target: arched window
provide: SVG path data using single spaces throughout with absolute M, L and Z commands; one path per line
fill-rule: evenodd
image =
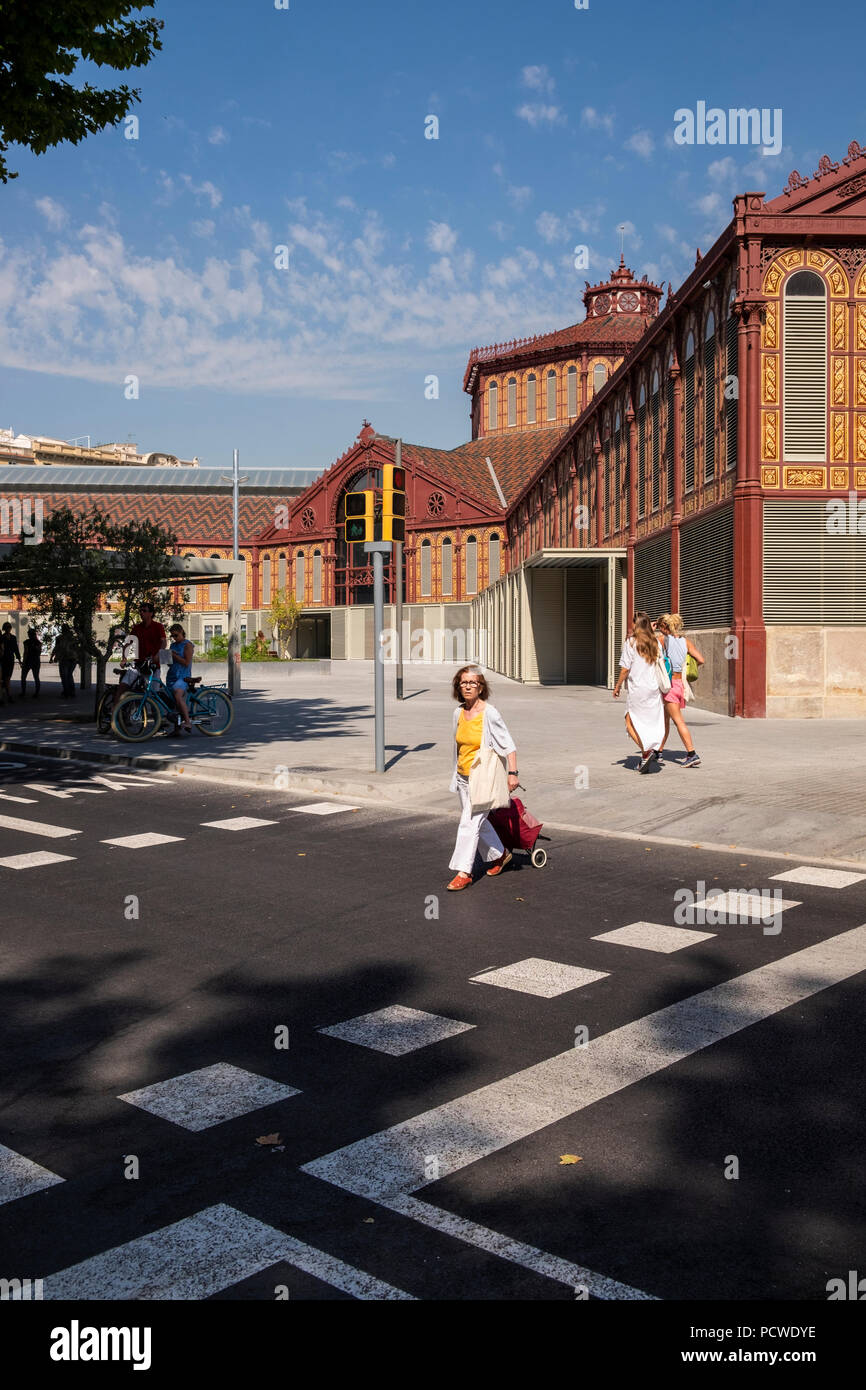
M 448 537 L 444 537 L 442 543 L 441 556 L 442 578 L 442 585 L 441 592 L 443 596 L 451 596 L 453 588 L 453 551 L 452 540 Z
M 210 606 L 222 607 L 223 587 L 221 583 L 214 582 L 209 585 L 209 600 Z M 213 553 L 210 558 L 214 560 L 220 559 L 221 557 Z
M 432 593 L 432 547 L 429 539 L 424 539 L 421 544 L 421 597 L 430 597 Z
M 316 549 L 313 553 L 313 602 L 320 603 L 322 600 L 322 555 L 320 550 Z
M 546 417 L 548 421 L 555 421 L 557 412 L 556 389 L 556 373 L 554 369 L 547 372 L 546 385 Z
M 512 377 L 507 381 L 507 422 L 508 426 L 516 426 L 517 422 L 517 383 L 516 378 Z
M 728 313 L 725 329 L 726 375 L 724 395 L 725 399 L 726 464 L 727 471 L 736 468 L 737 460 L 738 404 L 738 375 L 739 371 L 738 358 L 738 321 L 733 309 L 737 291 L 732 289 L 730 295 Z
M 715 474 L 715 435 L 716 413 L 716 340 L 714 315 L 711 311 L 708 317 L 705 330 L 703 390 L 704 398 L 704 482 L 712 482 Z
M 596 363 L 593 369 L 593 395 L 597 394 L 603 387 L 607 379 L 607 366 L 603 363 Z
M 684 381 L 684 442 L 683 446 L 684 462 L 683 486 L 686 493 L 693 491 L 695 484 L 695 378 L 696 368 L 694 335 L 689 333 L 685 348 Z
M 281 553 L 278 558 L 278 586 L 281 591 L 285 593 L 287 581 L 287 558 L 285 553 Z
M 498 383 L 495 381 L 491 381 L 488 390 L 488 429 L 492 431 L 497 429 L 498 425 Z
M 465 548 L 466 564 L 466 594 L 477 594 L 477 540 L 473 535 L 467 539 Z
M 489 583 L 493 584 L 500 578 L 501 568 L 501 541 L 497 533 L 490 536 L 489 545 L 489 557 L 488 561 L 489 577 Z
M 269 605 L 271 601 L 271 556 L 266 554 L 262 560 L 262 601 L 263 605 Z
M 527 382 L 527 424 L 536 424 L 536 401 L 537 381 L 535 373 L 530 373 Z
M 800 271 L 788 280 L 784 291 L 783 348 L 783 450 L 786 461 L 825 461 L 827 451 L 827 310 L 826 287 L 823 280 L 814 272 Z
M 645 386 L 642 384 L 640 389 L 636 423 L 637 427 L 638 455 L 638 517 L 643 517 L 646 512 L 646 439 L 647 415 Z
M 305 595 L 305 556 L 303 551 L 298 551 L 295 557 L 295 595 L 297 603 L 303 603 Z
M 573 365 L 568 367 L 567 376 L 567 411 L 569 419 L 577 416 L 578 411 L 577 402 L 577 367 Z
M 660 432 L 661 428 L 660 413 L 660 384 L 658 372 L 656 370 L 653 375 L 651 396 L 650 415 L 651 441 L 651 505 L 653 513 L 658 511 L 660 506 L 661 477 L 660 458 Z

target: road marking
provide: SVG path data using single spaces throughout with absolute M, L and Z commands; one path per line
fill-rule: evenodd
M 180 842 L 186 837 L 180 837 L 152 832 L 104 840 L 100 843 L 133 849 L 137 849 L 175 842 Z
M 19 870 L 40 867 L 65 861 L 73 862 L 74 856 L 63 855 L 42 851 L 0 858 L 0 866 L 11 869 Z
M 857 873 L 814 866 L 802 866 L 771 876 L 771 880 L 777 880 L 813 886 L 831 887 L 837 889 L 847 887 L 866 879 L 866 875 Z
M 326 815 L 350 811 L 356 811 L 361 808 L 327 802 L 313 803 L 303 806 L 296 806 L 289 808 L 293 811 L 301 813 L 319 815 Z
M 473 1029 L 475 1025 L 398 1005 L 360 1016 L 339 1024 L 318 1029 L 323 1034 L 394 1056 L 399 1056 Z
M 278 1103 L 301 1093 L 297 1089 L 226 1063 L 218 1063 L 121 1095 L 119 1099 L 190 1131 L 198 1132 L 263 1107 Z
M 412 1296 L 227 1205 L 217 1204 L 154 1232 L 121 1245 L 44 1278 L 43 1298 L 55 1300 L 201 1300 L 284 1261 L 360 1300 L 414 1300 Z
M 58 838 L 81 834 L 80 830 L 61 827 L 44 823 L 22 819 L 14 817 L 0 816 L 0 828 L 16 830 L 43 836 L 49 838 Z
M 471 978 L 472 982 L 482 983 L 546 998 L 552 998 L 607 977 L 608 972 L 587 969 L 538 958 L 528 958 L 507 966 L 486 971 Z
M 429 1157 L 436 1156 L 435 1173 L 442 1178 L 575 1113 L 825 989 L 866 969 L 866 924 L 765 965 L 589 1041 L 587 1047 L 576 1047 L 304 1165 L 303 1170 L 356 1194 L 377 1200 L 415 1192 L 435 1179 Z
M 95 788 L 80 787 L 73 790 L 41 783 L 35 784 L 25 784 L 26 789 L 33 790 L 45 795 L 51 796 L 60 799 L 69 799 L 74 796 L 76 790 L 93 794 L 105 794 Z
M 15 802 L 22 804 L 37 804 L 36 799 L 19 797 L 13 795 L 0 793 L 0 800 Z
M 654 1296 L 518 1241 L 408 1195 L 381 1200 L 381 1204 L 389 1209 L 474 1246 L 486 1252 L 520 1265 L 536 1273 L 574 1288 L 583 1287 L 593 1296 L 602 1299 L 637 1301 L 656 1301 Z
M 660 924 L 641 921 L 592 937 L 592 940 L 662 953 L 672 953 L 685 948 L 700 941 L 713 938 L 717 933 L 700 931 Z
M 201 823 L 202 827 L 235 831 L 278 824 L 277 821 L 243 816 L 218 821 Z
M 728 921 L 738 919 L 756 922 L 762 922 L 772 918 L 778 913 L 803 904 L 798 901 L 786 900 L 774 901 L 773 893 L 768 890 L 751 892 L 732 890 L 725 893 L 712 894 L 694 904 L 695 909 L 709 909 L 716 913 L 723 913 Z
M 0 1143 L 0 1204 L 21 1198 L 62 1182 L 63 1178 L 13 1150 Z

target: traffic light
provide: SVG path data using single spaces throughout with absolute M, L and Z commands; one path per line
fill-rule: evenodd
M 374 495 L 372 490 L 347 493 L 345 500 L 345 538 L 347 543 L 372 542 L 374 538 Z
M 405 542 L 405 496 L 406 476 L 405 469 L 391 465 L 385 465 L 383 471 L 382 541 Z

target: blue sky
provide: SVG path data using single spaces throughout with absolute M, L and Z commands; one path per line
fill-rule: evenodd
M 173 0 L 154 7 L 164 21 L 163 50 L 145 71 L 124 76 L 141 90 L 138 139 L 125 139 L 122 127 L 39 156 L 10 151 L 20 177 L 0 190 L 0 426 L 64 438 L 126 439 L 219 466 L 237 445 L 247 466 L 325 467 L 349 446 L 366 415 L 380 431 L 449 448 L 470 436 L 462 374 L 471 346 L 566 326 L 582 317 L 584 280 L 604 279 L 619 255 L 619 225 L 626 224 L 625 257 L 637 274 L 677 285 L 727 224 L 733 193 L 750 189 L 776 196 L 793 167 L 810 176 L 824 151 L 839 160 L 853 137 L 866 145 L 866 103 L 854 38 L 862 26 L 862 8 L 847 0 L 830 12 L 798 0 L 674 6 L 597 0 L 577 11 L 572 0 L 437 0 L 291 0 L 287 11 L 268 0 Z M 697 104 L 782 109 L 782 150 L 776 158 L 750 146 L 675 145 L 674 111 Z M 590 270 L 574 270 L 573 248 L 589 246 Z M 439 399 L 425 399 L 425 378 L 439 377 Z M 427 116 L 439 117 L 439 139 L 425 139 Z M 139 399 L 125 399 L 124 381 L 138 376 Z M 286 268 L 274 266 L 277 246 L 289 247 Z

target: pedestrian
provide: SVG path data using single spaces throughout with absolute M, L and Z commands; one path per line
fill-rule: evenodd
M 62 698 L 76 698 L 76 691 L 74 677 L 74 670 L 80 659 L 80 654 L 75 637 L 68 623 L 63 623 L 57 637 L 51 659 L 58 663 L 62 689 Z
M 137 671 L 141 671 L 145 662 L 151 660 L 158 663 L 159 653 L 167 647 L 165 627 L 154 619 L 154 604 L 146 600 L 140 606 L 140 621 L 131 628 L 128 637 L 124 639 L 123 653 L 124 665 L 134 653 L 134 666 Z M 131 676 L 124 676 L 116 688 L 113 699 L 113 706 L 117 705 L 121 697 L 135 682 Z M 135 648 L 133 648 L 129 638 L 135 638 Z
M 459 891 L 471 885 L 475 857 L 480 845 L 488 876 L 498 876 L 511 860 L 512 854 L 504 847 L 484 812 L 472 814 L 469 790 L 469 774 L 476 756 L 482 746 L 491 748 L 501 757 L 507 760 L 507 778 L 509 794 L 517 789 L 518 779 L 516 747 L 500 714 L 489 701 L 489 687 L 483 672 L 476 665 L 461 667 L 452 680 L 452 694 L 458 704 L 453 723 L 454 739 L 451 790 L 458 793 L 462 805 L 454 852 L 449 867 L 456 874 L 447 886 L 448 891 Z
M 656 662 L 663 649 L 661 639 L 653 630 L 649 617 L 644 611 L 634 613 L 632 631 L 622 649 L 619 674 L 612 692 L 614 698 L 618 698 L 624 682 L 628 681 L 628 701 L 625 720 L 628 733 L 640 750 L 638 771 L 645 774 L 651 762 L 658 762 L 665 733 L 664 707 L 658 681 Z
M 28 635 L 23 644 L 23 659 L 21 665 L 21 688 L 22 698 L 26 698 L 26 681 L 28 673 L 32 673 L 34 684 L 34 698 L 38 700 L 40 693 L 40 670 L 42 645 L 35 627 L 29 627 Z
M 685 721 L 684 710 L 687 702 L 685 688 L 687 659 L 690 655 L 701 667 L 704 663 L 704 657 L 683 634 L 684 626 L 682 617 L 678 614 L 665 613 L 657 621 L 657 627 L 664 640 L 665 653 L 671 665 L 671 688 L 664 696 L 665 732 L 661 747 L 666 743 L 669 733 L 671 720 L 673 720 L 687 754 L 682 765 L 688 767 L 699 767 L 701 761 L 696 751 Z
M 21 661 L 21 655 L 16 637 L 12 630 L 12 624 L 7 621 L 2 626 L 0 634 L 0 681 L 6 703 L 13 703 L 11 692 L 10 683 L 14 670 L 15 660 Z
M 172 639 L 170 649 L 173 659 L 167 671 L 165 682 L 167 688 L 172 693 L 183 718 L 183 732 L 191 735 L 193 731 L 186 701 L 188 692 L 185 678 L 191 675 L 194 644 L 186 636 L 184 628 L 179 624 L 173 624 L 169 631 Z

